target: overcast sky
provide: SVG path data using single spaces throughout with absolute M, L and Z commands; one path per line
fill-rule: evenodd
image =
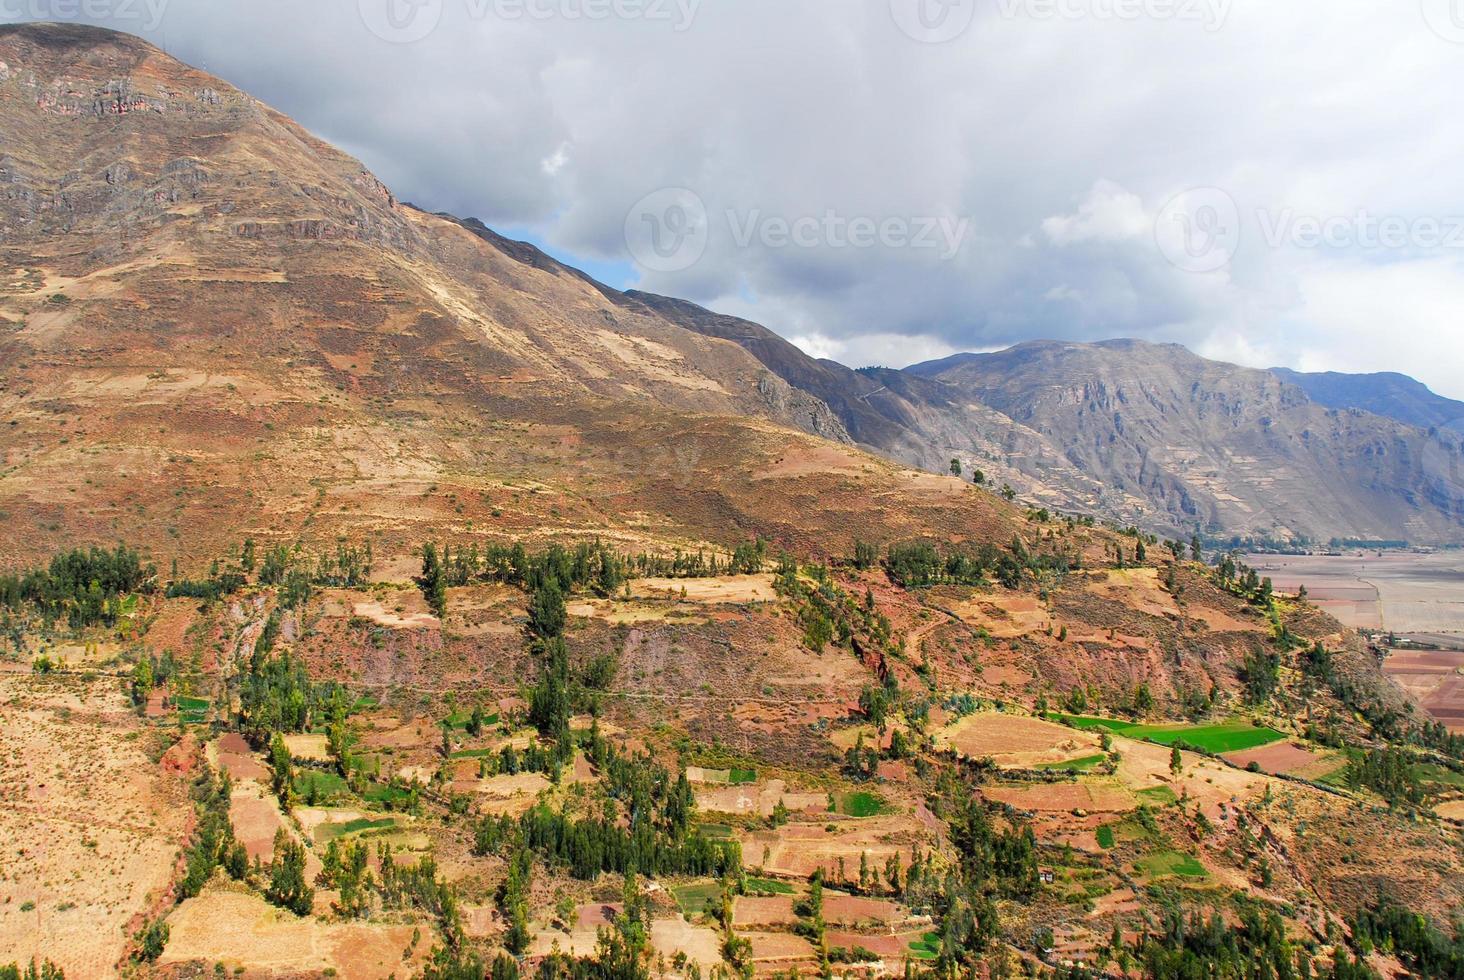
M 141 34 L 262 98 L 361 158 L 405 199 L 528 237 L 613 284 L 669 293 L 763 322 L 818 356 L 893 365 L 1035 338 L 1098 339 L 1122 336 L 1181 342 L 1210 357 L 1311 370 L 1403 370 L 1455 397 L 1464 397 L 1464 117 L 1464 0 L 562 0 L 90 0 L 94 21 Z M 69 0 L 0 0 L 7 18 L 70 19 Z

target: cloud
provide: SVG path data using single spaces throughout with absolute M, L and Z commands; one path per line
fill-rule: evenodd
M 919 40 L 904 34 L 888 0 L 617 0 L 427 0 L 360 0 L 329 4 L 281 0 L 176 0 L 150 38 L 263 98 L 363 159 L 407 201 L 529 231 L 559 252 L 609 267 L 630 257 L 623 234 L 629 209 L 658 188 L 690 188 L 705 202 L 711 233 L 701 260 L 682 270 L 634 273 L 628 283 L 749 316 L 825 351 L 896 364 L 939 350 L 990 348 L 1037 337 L 1080 340 L 1126 335 L 1302 363 L 1404 369 L 1464 397 L 1464 353 L 1453 341 L 1462 270 L 1447 248 L 1308 247 L 1267 241 L 1259 218 L 1288 212 L 1322 220 L 1358 213 L 1439 218 L 1464 210 L 1464 126 L 1456 122 L 1464 49 L 1433 32 L 1415 4 L 1259 3 L 1198 5 L 1213 15 L 1197 20 L 1167 14 L 1196 4 L 1138 3 L 1139 18 L 1105 16 L 1114 4 L 981 4 L 971 23 L 953 22 Z M 1178 269 L 1157 245 L 1151 222 L 1177 194 L 1216 187 L 1235 201 L 1240 219 L 1235 257 L 1216 271 Z M 969 222 L 955 253 L 883 240 L 867 248 L 837 244 L 824 230 L 807 246 L 732 234 L 752 214 L 785 222 Z M 381 6 L 440 12 L 440 24 L 415 44 L 382 40 Z

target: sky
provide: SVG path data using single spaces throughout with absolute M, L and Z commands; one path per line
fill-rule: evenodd
M 892 366 L 1040 338 L 1091 340 L 1124 337 L 1182 343 L 1204 355 L 1260 367 L 1411 373 L 1443 393 L 1464 399 L 1464 130 L 1464 0 L 610 0 L 0 0 L 0 19 L 85 20 L 139 34 L 268 102 L 360 158 L 406 201 L 483 220 L 617 286 L 666 293 L 763 323 L 819 357 Z

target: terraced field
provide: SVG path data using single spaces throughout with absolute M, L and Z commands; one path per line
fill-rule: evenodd
M 1092 731 L 1105 731 L 1128 738 L 1148 741 L 1167 746 L 1178 743 L 1215 754 L 1241 751 L 1260 747 L 1285 739 L 1285 734 L 1269 727 L 1256 725 L 1245 719 L 1216 724 L 1202 725 L 1170 724 L 1158 725 L 1134 723 L 1108 718 L 1051 713 L 1049 717 L 1053 720 L 1069 724 L 1078 729 Z

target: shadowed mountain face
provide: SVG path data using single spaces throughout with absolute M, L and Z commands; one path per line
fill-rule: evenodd
M 1276 367 L 1272 372 L 1282 379 L 1303 389 L 1314 402 L 1330 408 L 1357 409 L 1397 420 L 1419 428 L 1449 428 L 1464 432 L 1464 403 L 1439 395 L 1413 378 L 1397 373 L 1348 374 L 1335 372 L 1305 373 Z
M 1091 345 L 1035 342 L 994 354 L 964 354 L 902 370 L 856 370 L 811 358 L 764 327 L 675 300 L 635 293 L 629 295 L 690 330 L 738 343 L 784 380 L 831 407 L 855 441 L 904 462 L 940 472 L 956 457 L 968 472 L 978 468 L 993 485 L 1009 484 L 1028 500 L 1157 528 L 1321 540 L 1343 537 L 1454 541 L 1464 537 L 1464 461 L 1456 433 L 1427 431 L 1354 408 L 1330 409 L 1273 374 L 1205 360 L 1178 346 L 1116 341 Z
M 785 382 L 739 345 L 694 332 L 479 224 L 425 213 L 400 202 L 362 166 L 257 101 L 129 36 L 67 25 L 0 27 L 0 513 L 22 559 L 83 541 L 129 540 L 189 559 L 215 555 L 240 534 L 374 537 L 417 543 L 438 527 L 506 534 L 566 532 L 721 543 L 755 534 L 818 548 L 844 548 L 853 531 L 876 526 L 892 538 L 919 526 L 1004 533 L 1011 511 L 986 495 L 892 465 L 858 450 L 829 407 Z
M 910 368 L 912 373 L 943 382 L 1036 432 L 1078 469 L 1178 525 L 1284 537 L 1299 535 L 1323 539 L 1336 535 L 1416 540 L 1458 540 L 1464 501 L 1457 436 L 1439 436 L 1365 411 L 1327 408 L 1272 373 L 1205 360 L 1178 346 L 1117 341 L 1095 344 L 1034 342 L 989 355 L 963 355 Z

